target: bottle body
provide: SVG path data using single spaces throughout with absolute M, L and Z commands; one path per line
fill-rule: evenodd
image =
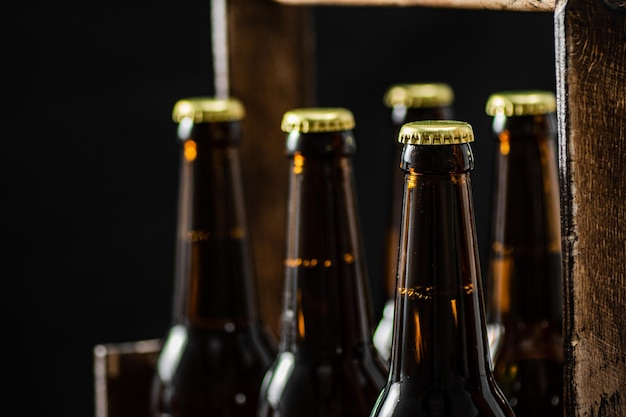
M 401 232 L 398 261 L 398 286 L 395 300 L 394 323 L 390 377 L 372 412 L 370 417 L 389 416 L 451 417 L 476 416 L 513 416 L 511 409 L 492 377 L 484 316 L 484 311 L 469 172 L 473 166 L 473 157 L 469 143 L 433 144 L 424 145 L 407 142 L 404 147 L 402 167 L 405 172 Z M 459 124 L 465 132 L 471 126 L 458 122 L 432 122 L 433 129 L 440 129 L 454 123 Z M 424 125 L 409 123 L 402 128 L 422 129 Z
M 303 133 L 294 129 L 288 134 L 286 147 L 290 162 L 289 175 L 287 245 L 284 294 L 278 357 L 265 377 L 260 398 L 259 416 L 303 417 L 312 416 L 367 416 L 387 377 L 387 368 L 376 352 L 371 341 L 371 304 L 357 214 L 351 159 L 355 144 L 351 130 Z M 323 117 L 323 109 L 319 109 L 309 118 Z
M 539 417 L 563 414 L 563 370 L 564 360 L 562 330 L 562 290 L 561 281 L 562 261 L 560 240 L 559 191 L 556 164 L 556 116 L 552 111 L 509 116 L 502 114 L 495 115 L 493 125 L 496 147 L 493 218 L 489 273 L 488 324 L 499 331 L 493 333 L 492 352 L 495 377 L 519 417 Z
M 423 120 L 439 120 L 452 119 L 454 114 L 452 106 L 454 98 L 452 88 L 445 84 L 432 84 L 404 84 L 392 86 L 385 95 L 385 104 L 391 108 L 391 130 L 392 134 L 389 140 L 392 146 L 392 159 L 389 165 L 391 174 L 391 185 L 388 190 L 389 214 L 385 232 L 385 250 L 383 260 L 383 282 L 386 300 L 381 317 L 374 334 L 374 345 L 385 360 L 390 360 L 392 339 L 394 300 L 396 287 L 398 248 L 402 207 L 404 173 L 399 167 L 403 146 L 397 141 L 400 128 L 407 122 Z
M 189 417 L 202 416 L 254 416 L 262 377 L 275 356 L 275 340 L 260 318 L 257 310 L 254 275 L 247 233 L 246 215 L 238 147 L 241 140 L 241 124 L 239 120 L 216 121 L 195 123 L 193 117 L 180 119 L 179 134 L 182 145 L 180 175 L 173 320 L 159 355 L 154 381 L 151 408 L 155 416 Z M 206 104 L 204 100 L 191 103 L 198 106 Z

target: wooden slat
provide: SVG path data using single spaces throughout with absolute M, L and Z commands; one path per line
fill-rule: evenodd
M 309 9 L 288 7 L 269 0 L 228 0 L 228 21 L 231 94 L 241 99 L 246 107 L 247 113 L 244 126 L 244 139 L 241 151 L 251 236 L 258 279 L 258 287 L 262 316 L 277 335 L 284 275 L 283 262 L 285 251 L 286 202 L 288 165 L 283 152 L 285 136 L 279 128 L 283 113 L 293 108 L 312 105 L 314 98 L 314 61 L 313 24 Z
M 613 2 L 614 10 L 608 7 L 612 0 L 568 0 L 559 5 L 555 14 L 557 75 L 559 111 L 561 185 L 562 189 L 565 311 L 566 389 L 566 416 L 626 417 L 626 174 L 626 50 L 626 13 L 619 11 L 619 0 Z
M 346 6 L 416 6 L 438 8 L 472 9 L 495 10 L 520 11 L 545 12 L 551 12 L 555 10 L 555 0 L 274 0 L 278 2 L 291 5 L 323 5 Z

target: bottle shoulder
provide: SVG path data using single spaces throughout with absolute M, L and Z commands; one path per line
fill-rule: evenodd
M 385 363 L 378 357 L 365 356 L 357 357 L 342 355 L 324 358 L 318 355 L 302 355 L 297 352 L 284 351 L 279 354 L 265 377 L 260 396 L 260 416 L 316 416 L 323 415 L 360 416 L 367 417 L 387 379 L 387 369 Z
M 189 328 L 181 325 L 173 326 L 165 339 L 156 363 L 151 396 L 152 408 L 158 412 L 181 416 L 202 415 L 228 416 L 235 415 L 251 415 L 256 409 L 259 388 L 263 378 L 274 357 L 275 348 L 269 336 L 255 327 L 236 328 L 231 331 Z
M 194 357 L 189 361 L 220 358 L 230 364 L 244 358 L 254 358 L 251 362 L 258 362 L 267 368 L 277 352 L 276 341 L 269 329 L 260 324 L 259 325 L 239 326 L 226 327 L 221 329 L 201 328 L 178 325 L 172 326 L 164 340 L 159 356 L 159 361 L 174 360 L 180 362 L 182 357 Z
M 524 327 L 510 323 L 506 323 L 501 347 L 495 357 L 495 362 L 511 363 L 531 360 L 552 361 L 558 363 L 564 363 L 563 342 L 563 338 L 559 322 L 549 324 L 545 321 L 537 323 L 525 323 Z
M 277 369 L 288 369 L 290 373 L 299 372 L 308 373 L 312 372 L 321 374 L 327 373 L 335 378 L 340 378 L 344 377 L 349 378 L 351 374 L 363 374 L 363 377 L 383 386 L 387 379 L 389 370 L 388 365 L 375 350 L 372 345 L 365 349 L 356 349 L 352 352 L 340 353 L 342 352 L 329 352 L 301 349 L 297 349 L 293 351 L 287 350 L 280 351 L 276 356 L 272 368 Z
M 444 387 L 424 387 L 417 390 L 415 384 L 407 383 L 390 383 L 384 389 L 371 413 L 371 417 L 412 417 L 417 415 L 429 417 L 434 416 L 465 417 L 475 416 L 488 417 L 513 417 L 513 414 L 507 402 L 494 391 L 477 389 L 473 390 L 468 389 L 461 384 Z

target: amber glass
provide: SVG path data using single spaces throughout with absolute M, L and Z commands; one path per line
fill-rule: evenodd
M 495 378 L 512 405 L 517 417 L 563 416 L 563 367 L 561 257 L 558 177 L 556 167 L 556 117 L 553 111 L 530 114 L 520 109 L 517 115 L 495 114 L 493 121 L 493 131 L 495 138 L 494 194 L 492 235 L 489 270 L 486 282 L 489 290 L 487 299 L 488 325 L 491 330 Z M 512 99 L 527 99 L 523 92 L 518 92 Z M 549 99 L 552 93 L 543 93 Z
M 399 167 L 399 163 L 403 146 L 397 140 L 401 126 L 411 121 L 452 119 L 454 114 L 452 106 L 454 97 L 451 87 L 446 84 L 434 83 L 402 84 L 391 86 L 387 91 L 384 97 L 385 104 L 391 109 L 390 126 L 391 135 L 386 140 L 393 150 L 392 159 L 389 163 L 391 182 L 388 191 L 389 214 L 385 232 L 385 251 L 383 261 L 383 284 L 386 300 L 382 315 L 374 333 L 374 345 L 384 359 L 389 360 L 391 352 L 394 300 L 396 285 L 396 279 L 400 223 L 402 203 L 404 172 Z
M 241 120 L 204 121 L 201 107 L 196 114 L 179 120 L 178 130 L 182 151 L 180 179 L 173 321 L 159 355 L 152 393 L 152 412 L 154 416 L 181 417 L 233 416 L 248 417 L 255 415 L 261 381 L 275 354 L 275 340 L 261 320 L 257 309 L 254 271 L 248 233 L 239 152 L 241 140 Z M 190 104 L 200 106 L 215 101 L 195 99 Z
M 399 137 L 405 141 L 400 167 L 405 172 L 400 243 L 398 262 L 398 282 L 395 303 L 391 366 L 388 382 L 371 413 L 372 417 L 392 416 L 439 417 L 513 416 L 512 410 L 492 377 L 486 332 L 470 175 L 474 161 L 469 141 L 473 138 L 470 124 L 452 121 L 411 122 L 403 127 Z M 423 129 L 432 132 L 431 142 L 417 143 L 411 131 Z M 440 142 L 455 125 L 461 133 L 452 135 L 456 143 Z
M 351 113 L 344 109 L 297 109 L 287 113 L 304 119 L 304 123 L 288 132 L 285 149 L 289 160 L 288 218 L 283 307 L 278 357 L 265 377 L 260 399 L 259 416 L 290 417 L 364 417 L 368 415 L 387 377 L 387 367 L 372 345 L 372 313 L 367 272 L 358 217 L 352 163 L 351 159 L 355 151 L 355 139 L 350 127 Z

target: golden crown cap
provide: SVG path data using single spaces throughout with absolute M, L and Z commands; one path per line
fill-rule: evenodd
M 245 116 L 245 111 L 244 107 L 240 101 L 234 98 L 221 99 L 209 97 L 194 97 L 179 100 L 175 103 L 172 114 L 172 118 L 177 123 L 186 118 L 191 118 L 195 123 L 220 122 L 224 122 L 240 120 Z
M 485 109 L 486 113 L 491 116 L 499 115 L 512 116 L 518 116 L 537 115 L 556 112 L 556 97 L 554 93 L 547 91 L 510 91 L 495 93 L 488 98 Z
M 352 112 L 344 108 L 301 108 L 291 110 L 285 113 L 282 120 L 281 126 L 282 132 L 287 132 L 298 131 L 304 133 L 327 132 L 340 131 L 353 129 L 355 125 L 354 117 Z
M 452 104 L 454 100 L 454 94 L 452 89 L 448 84 L 442 83 L 424 83 L 420 84 L 399 84 L 391 86 L 386 92 L 384 96 L 384 102 L 386 106 L 391 107 L 401 105 L 411 108 L 434 107 L 447 106 Z
M 458 144 L 473 142 L 474 138 L 473 130 L 470 124 L 462 121 L 446 120 L 434 120 L 430 121 L 419 121 L 407 123 L 402 126 L 399 133 L 398 141 L 403 144 L 424 145 L 435 145 Z

